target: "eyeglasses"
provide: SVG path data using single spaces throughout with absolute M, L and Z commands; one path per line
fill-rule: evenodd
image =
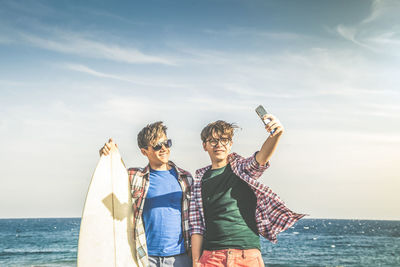
M 172 145 L 172 140 L 170 139 L 166 140 L 164 142 L 160 142 L 158 143 L 154 146 L 152 146 L 153 150 L 158 151 L 162 148 L 163 144 L 165 147 L 166 148 L 170 148 Z
M 228 145 L 231 140 L 230 138 L 223 138 L 216 139 L 212 138 L 212 139 L 205 140 L 210 143 L 210 145 L 214 147 L 219 143 L 224 146 Z

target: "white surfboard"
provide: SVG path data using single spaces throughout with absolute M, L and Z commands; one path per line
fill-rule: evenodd
M 132 221 L 132 203 L 128 176 L 126 168 L 117 149 L 115 147 L 108 156 L 101 156 L 92 178 L 87 195 L 82 216 L 79 237 L 77 267 L 113 267 L 138 266 L 135 255 L 134 232 Z

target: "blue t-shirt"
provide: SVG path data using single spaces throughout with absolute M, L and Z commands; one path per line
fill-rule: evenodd
M 182 190 L 177 179 L 177 173 L 173 167 L 171 170 L 161 171 L 151 169 L 149 178 L 150 182 L 149 189 L 144 203 L 143 218 L 145 229 L 148 252 L 149 256 L 171 256 L 181 254 L 185 252 L 184 241 L 182 230 L 181 208 L 182 196 Z

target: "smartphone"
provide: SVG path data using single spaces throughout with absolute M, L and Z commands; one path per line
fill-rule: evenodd
M 264 124 L 265 125 L 266 125 L 271 121 L 268 119 L 264 120 L 263 117 L 264 115 L 268 114 L 264 107 L 261 105 L 259 105 L 255 110 L 258 115 Z M 275 132 L 275 129 L 270 132 L 271 134 Z

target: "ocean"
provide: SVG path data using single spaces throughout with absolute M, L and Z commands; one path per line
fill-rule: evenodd
M 278 244 L 273 244 L 263 238 L 261 242 L 262 253 L 266 266 L 282 267 L 293 266 L 400 266 L 400 221 L 356 220 L 314 219 L 302 219 L 293 227 L 278 235 Z M 0 219 L 0 266 L 76 266 L 77 249 L 80 223 L 80 218 L 43 218 L 41 219 Z

